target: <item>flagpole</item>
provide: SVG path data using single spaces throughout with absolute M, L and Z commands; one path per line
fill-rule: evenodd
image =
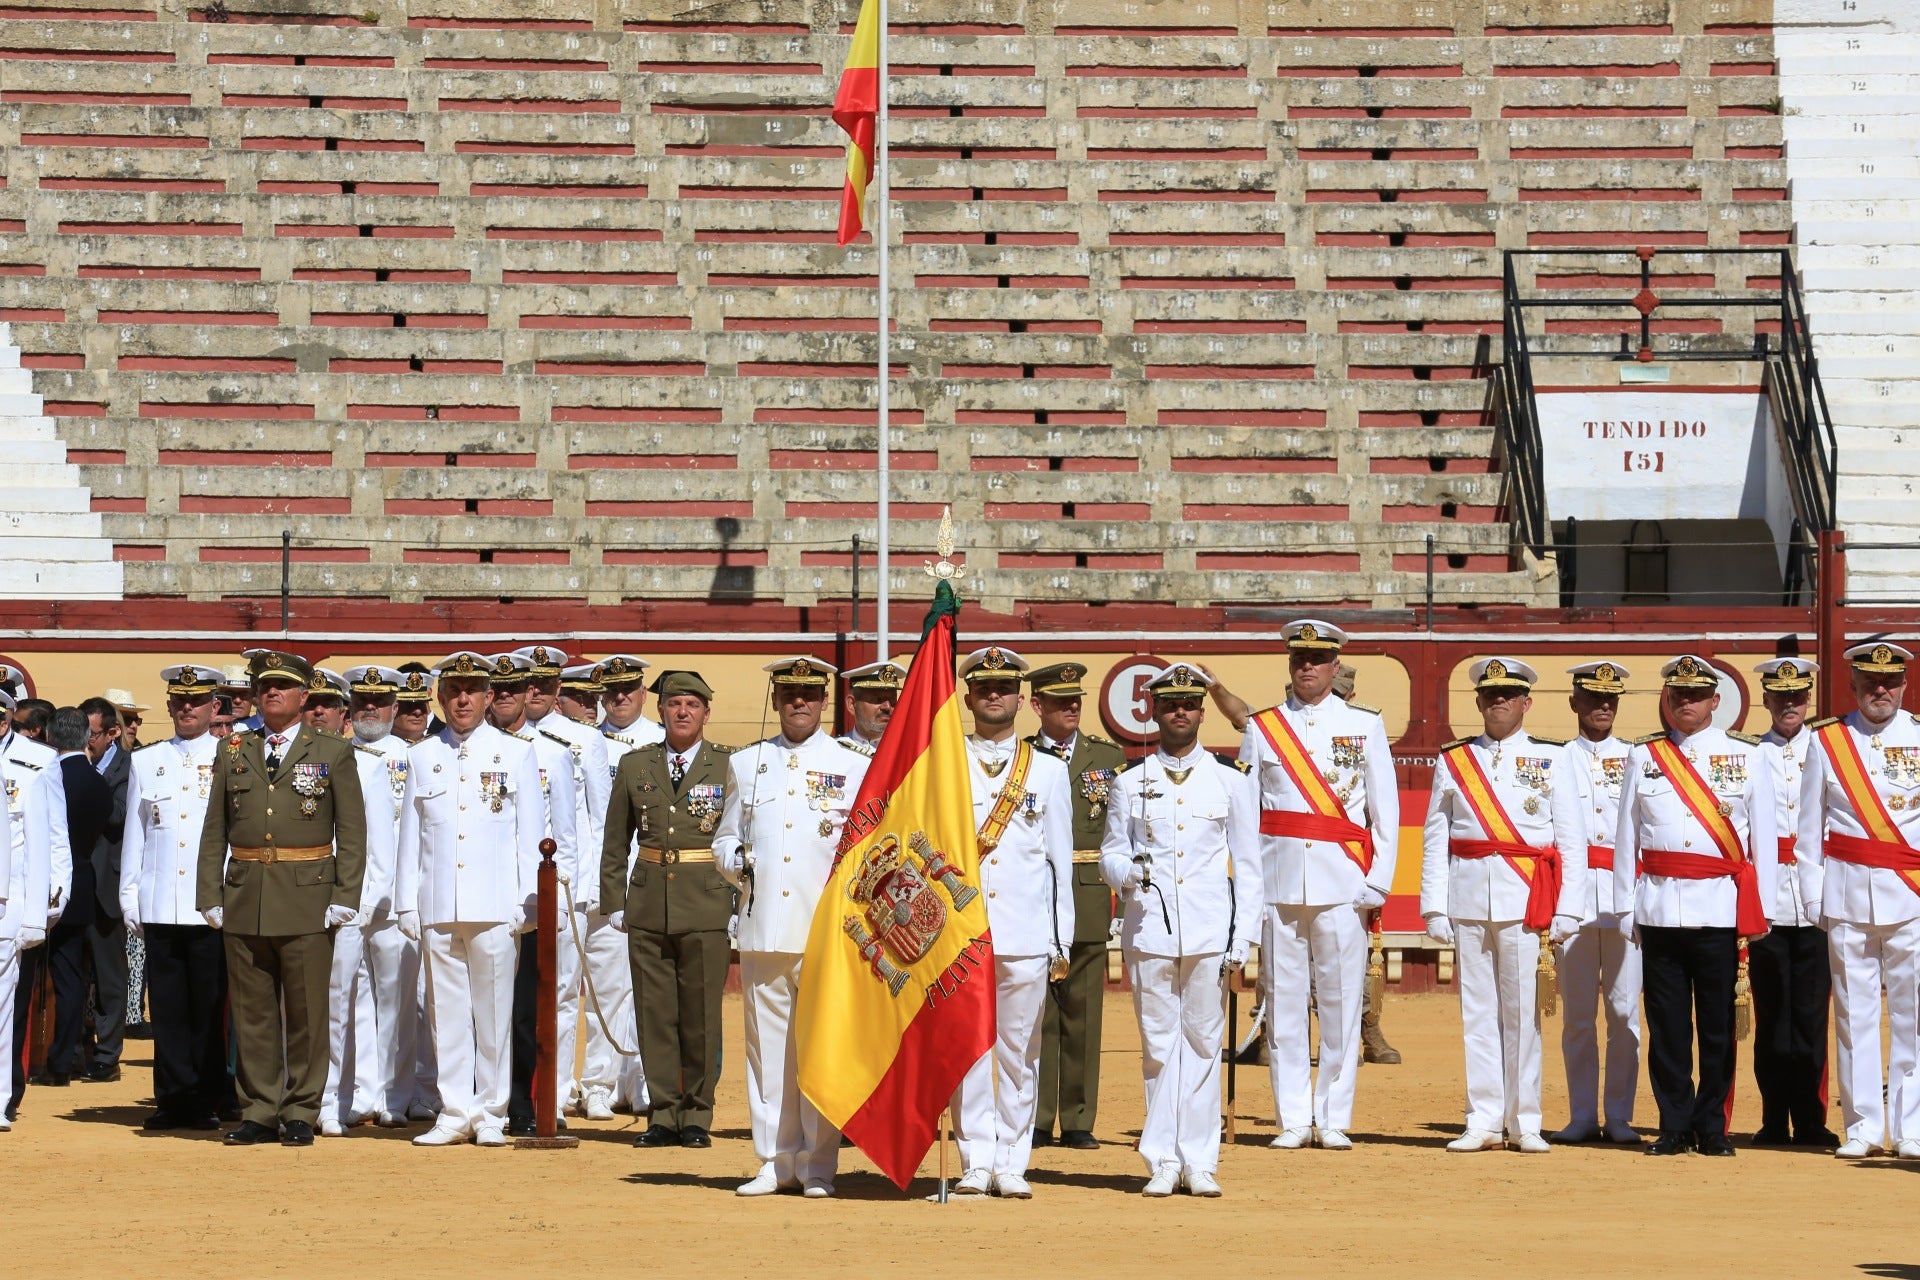
M 887 0 L 878 0 L 875 213 L 872 224 L 878 247 L 878 328 L 877 569 L 878 573 L 876 662 L 889 659 L 890 582 L 889 577 L 890 526 L 889 497 L 890 444 L 890 257 L 889 186 L 890 180 L 888 11 Z

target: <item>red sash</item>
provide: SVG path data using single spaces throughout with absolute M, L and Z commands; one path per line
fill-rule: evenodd
M 1594 845 L 1590 844 L 1587 849 L 1588 865 L 1591 870 L 1602 870 L 1611 872 L 1614 868 L 1614 849 L 1610 846 Z
M 1268 835 L 1339 843 L 1364 876 L 1371 872 L 1375 851 L 1371 832 L 1348 819 L 1345 808 L 1322 776 L 1301 740 L 1276 707 L 1258 713 L 1253 720 L 1311 812 L 1263 809 L 1260 820 L 1261 832 Z
M 1794 865 L 1796 861 L 1796 838 L 1792 836 L 1777 837 L 1777 862 L 1782 865 Z
M 1870 834 L 1866 838 L 1827 834 L 1824 847 L 1826 856 L 1842 861 L 1895 871 L 1910 890 L 1920 895 L 1920 856 L 1908 842 L 1877 792 L 1851 734 L 1843 721 L 1822 726 L 1816 733 L 1825 748 L 1834 776 L 1863 828 Z
M 1525 844 L 1467 743 L 1441 753 L 1476 819 L 1489 838 L 1484 840 L 1450 840 L 1451 855 L 1469 860 L 1501 855 L 1529 888 L 1523 924 L 1532 931 L 1550 928 L 1562 882 L 1559 851 L 1551 845 L 1542 847 Z
M 1756 871 L 1727 815 L 1720 813 L 1718 797 L 1670 739 L 1662 738 L 1647 744 L 1650 756 L 1675 788 L 1675 792 L 1698 823 L 1705 829 L 1720 851 L 1719 856 L 1677 851 L 1641 850 L 1641 868 L 1646 873 L 1684 879 L 1706 879 L 1731 875 L 1736 888 L 1736 929 L 1741 937 L 1760 937 L 1771 927 L 1759 896 Z

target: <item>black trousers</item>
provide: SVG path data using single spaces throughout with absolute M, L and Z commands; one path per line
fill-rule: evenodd
M 1826 932 L 1814 926 L 1779 927 L 1749 945 L 1749 965 L 1755 1016 L 1754 1071 L 1761 1096 L 1763 1128 L 1809 1134 L 1826 1129 L 1827 1104 L 1823 1098 L 1827 1063 L 1828 1015 L 1831 992 L 1831 975 Z
M 161 1111 L 195 1117 L 213 1114 L 232 1099 L 232 1086 L 227 1070 L 225 1007 L 228 993 L 225 948 L 220 932 L 205 926 L 151 924 L 145 930 L 148 980 L 154 1036 L 154 1091 Z
M 129 1001 L 129 972 L 126 929 L 121 919 L 96 910 L 85 934 L 93 988 L 93 1025 L 92 1066 L 100 1068 L 115 1067 L 121 1060 Z
M 1679 928 L 1642 926 L 1640 930 L 1643 966 L 1643 987 L 1648 1037 L 1648 1073 L 1662 1132 L 1724 1135 L 1735 1068 L 1734 991 L 1738 966 L 1738 941 L 1735 928 Z M 1698 1084 L 1693 1071 L 1696 1035 L 1699 1052 Z
M 511 1062 L 510 1085 L 507 1111 L 509 1120 L 534 1121 L 533 1086 L 538 1054 L 537 1021 L 539 987 L 537 933 L 530 933 L 521 940 L 516 967 L 511 1020 Z
M 88 1008 L 88 979 L 91 966 L 89 939 L 97 915 L 91 866 L 76 865 L 73 875 L 73 892 L 65 915 L 50 929 L 45 946 L 39 949 L 51 974 L 54 1003 L 54 1022 L 46 1056 L 46 1069 L 50 1075 L 83 1074 L 89 1064 L 83 1061 L 82 1042 Z

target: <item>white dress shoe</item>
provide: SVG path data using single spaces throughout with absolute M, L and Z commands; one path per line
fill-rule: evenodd
M 991 1189 L 993 1180 L 990 1171 L 982 1167 L 965 1171 L 954 1187 L 953 1194 L 962 1195 L 987 1195 Z
M 1518 1152 L 1526 1154 L 1544 1154 L 1552 1149 L 1539 1133 L 1524 1133 L 1516 1140 L 1509 1144 L 1512 1149 Z
M 1353 1143 L 1342 1131 L 1330 1129 L 1323 1129 L 1318 1132 L 1315 1144 L 1326 1150 L 1335 1151 L 1347 1151 L 1352 1149 Z
M 1023 1176 L 1015 1174 L 1001 1174 L 994 1177 L 994 1193 L 1003 1198 L 1018 1199 L 1024 1200 L 1032 1198 L 1031 1186 Z
M 437 1120 L 438 1114 L 436 1110 L 424 1102 L 416 1101 L 408 1105 L 405 1113 L 406 1119 L 411 1122 L 433 1122 Z
M 1863 1138 L 1856 1137 L 1848 1140 L 1835 1150 L 1835 1157 L 1842 1159 L 1864 1159 L 1878 1153 L 1880 1149 L 1877 1144 L 1870 1143 Z
M 383 1128 L 398 1128 L 405 1127 L 407 1121 L 404 1116 L 388 1110 L 381 1110 L 375 1120 L 377 1126 Z
M 1313 1130 L 1309 1127 L 1298 1127 L 1284 1130 L 1269 1143 L 1270 1149 L 1294 1150 L 1307 1146 L 1311 1138 Z
M 1447 1144 L 1447 1150 L 1451 1152 L 1474 1152 L 1499 1148 L 1503 1146 L 1503 1139 L 1500 1133 L 1469 1128 L 1458 1138 Z
M 1161 1198 L 1173 1196 L 1179 1182 L 1179 1169 L 1177 1165 L 1165 1164 L 1157 1168 L 1143 1189 L 1142 1195 L 1151 1198 Z
M 736 1196 L 755 1197 L 775 1194 L 779 1189 L 779 1182 L 771 1163 L 763 1166 L 753 1179 L 736 1187 Z
M 436 1147 L 461 1144 L 468 1140 L 466 1133 L 454 1128 L 437 1124 L 432 1128 L 412 1139 L 413 1146 Z
M 347 1130 L 337 1118 L 330 1116 L 321 1120 L 319 1126 L 320 1135 L 329 1138 L 340 1138 L 345 1136 Z
M 1624 1145 L 1636 1145 L 1642 1142 L 1641 1135 L 1626 1121 L 1610 1120 L 1606 1122 L 1604 1133 L 1607 1140 L 1612 1143 Z
M 583 1101 L 582 1112 L 587 1119 L 598 1121 L 611 1121 L 614 1117 L 608 1092 L 604 1089 L 598 1087 L 586 1089 Z
M 1191 1194 L 1196 1197 L 1207 1198 L 1217 1198 L 1221 1196 L 1221 1189 L 1212 1172 L 1200 1170 L 1189 1170 L 1184 1178 Z
M 1897 1158 L 1911 1160 L 1920 1160 L 1920 1140 L 1904 1139 L 1898 1143 L 1895 1152 Z
M 809 1179 L 804 1183 L 803 1194 L 805 1198 L 821 1199 L 833 1197 L 834 1191 L 832 1183 L 816 1179 Z
M 4 1115 L 0 1115 L 0 1132 L 10 1132 L 12 1128 L 12 1122 L 6 1119 Z
M 474 1141 L 477 1146 L 486 1147 L 504 1147 L 508 1145 L 504 1132 L 501 1128 L 490 1126 L 478 1128 Z
M 1598 1141 L 1603 1137 L 1603 1131 L 1599 1125 L 1590 1123 L 1570 1124 L 1552 1135 L 1554 1143 L 1574 1144 Z

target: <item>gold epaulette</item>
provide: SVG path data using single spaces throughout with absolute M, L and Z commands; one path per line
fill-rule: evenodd
M 15 759 L 8 756 L 8 763 L 26 768 L 35 771 L 43 771 L 43 765 L 37 764 L 25 760 Z
M 1123 766 L 1120 771 L 1122 773 L 1132 770 L 1142 765 L 1147 757 L 1143 755 L 1132 760 Z
M 734 753 L 737 749 L 736 747 L 710 742 L 704 744 L 719 754 L 724 755 L 728 755 Z
M 875 754 L 875 748 L 863 742 L 857 742 L 847 738 L 840 738 L 835 741 L 847 749 L 851 750 L 868 758 L 872 758 Z
M 1728 731 L 1726 735 L 1737 741 L 1750 745 L 1759 745 L 1763 742 L 1761 736 L 1739 731 Z
M 524 742 L 533 743 L 533 738 L 521 732 L 501 731 L 507 736 Z
M 1642 745 L 1662 740 L 1667 737 L 1666 731 L 1660 731 L 1632 740 L 1633 745 Z
M 353 741 L 350 745 L 357 751 L 385 759 L 384 758 L 384 753 L 378 751 L 357 741 Z
M 1224 765 L 1232 767 L 1245 774 L 1251 773 L 1251 765 L 1234 757 L 1221 752 L 1212 752 L 1213 757 Z
M 1805 727 L 1811 729 L 1818 729 L 1831 724 L 1840 723 L 1843 717 L 1831 716 L 1806 723 Z M 1920 716 L 1915 718 L 1920 721 Z
M 1470 744 L 1474 739 L 1470 737 L 1463 737 L 1443 744 L 1440 750 L 1447 751 Z
M 539 729 L 539 734 L 565 747 L 571 752 L 574 748 L 574 744 L 568 739 L 544 729 Z
M 1352 709 L 1376 715 L 1383 715 L 1382 711 L 1378 708 L 1370 705 L 1348 701 L 1347 706 Z
M 1544 745 L 1556 747 L 1565 747 L 1568 743 L 1569 739 L 1548 737 L 1540 735 L 1530 734 L 1532 741 Z

